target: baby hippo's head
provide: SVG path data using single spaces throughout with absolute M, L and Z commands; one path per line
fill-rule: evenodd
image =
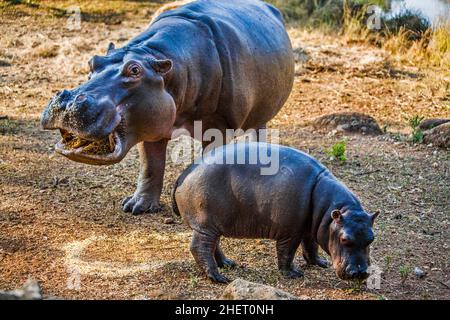
M 354 211 L 348 210 L 346 211 L 334 210 L 331 214 L 333 220 L 330 226 L 329 242 L 328 245 L 334 268 L 338 277 L 344 280 L 365 280 L 369 275 L 370 258 L 369 255 L 369 245 L 374 241 L 373 223 L 379 212 L 373 214 L 369 214 L 363 211 Z

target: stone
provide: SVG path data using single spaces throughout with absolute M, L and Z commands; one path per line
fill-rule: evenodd
M 421 278 L 425 277 L 426 273 L 421 269 L 419 267 L 415 267 L 414 272 L 414 273 L 417 278 Z
M 310 298 L 306 296 L 297 297 L 293 295 L 276 288 L 270 286 L 257 283 L 250 282 L 242 279 L 236 279 L 227 286 L 224 291 L 220 299 L 229 300 L 307 300 Z
M 440 125 L 445 123 L 450 122 L 450 119 L 432 118 L 430 119 L 426 119 L 420 122 L 419 127 L 420 130 L 424 131 L 432 129 Z
M 163 221 L 164 224 L 173 224 L 175 222 L 173 218 L 167 217 L 169 218 L 165 218 Z
M 378 135 L 383 133 L 376 120 L 372 117 L 368 115 L 362 113 L 352 112 L 341 112 L 339 113 L 334 113 L 318 117 L 312 120 L 311 124 L 315 130 L 322 131 L 324 130 L 332 132 L 336 130 L 341 132 L 354 133 L 364 134 L 369 135 Z
M 424 132 L 424 136 L 423 141 L 426 144 L 433 144 L 433 146 L 443 148 L 450 148 L 450 122 L 447 122 Z
M 0 300 L 42 300 L 43 298 L 41 289 L 39 285 L 36 281 L 28 279 L 24 286 L 20 289 L 10 291 L 0 291 Z

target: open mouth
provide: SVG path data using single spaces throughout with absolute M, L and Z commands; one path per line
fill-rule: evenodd
M 106 155 L 114 152 L 116 145 L 116 141 L 115 132 L 112 133 L 107 137 L 101 140 L 88 140 L 75 135 L 61 128 L 60 131 L 62 138 L 60 142 L 59 141 L 59 146 L 66 150 L 78 151 L 85 154 L 90 155 Z
M 105 138 L 98 140 L 88 140 L 64 129 L 59 129 L 62 138 L 55 146 L 55 151 L 60 154 L 74 161 L 90 164 L 104 165 L 116 163 L 122 160 L 127 150 L 125 150 L 125 142 L 122 131 L 122 123 Z

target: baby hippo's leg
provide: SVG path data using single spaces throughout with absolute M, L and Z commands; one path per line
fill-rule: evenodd
M 213 282 L 227 283 L 231 281 L 224 276 L 219 273 L 217 264 L 214 256 L 215 254 L 219 238 L 219 237 L 206 232 L 202 232 L 194 231 L 190 248 L 192 254 L 197 264 L 207 275 Z
M 316 241 L 310 235 L 306 235 L 302 241 L 302 246 L 303 256 L 306 262 L 310 265 L 316 265 L 323 268 L 328 268 L 329 264 L 327 260 L 319 257 L 318 252 L 318 245 Z
M 293 239 L 289 238 L 287 239 L 277 241 L 276 246 L 278 262 L 278 267 L 283 275 L 289 278 L 295 278 L 302 277 L 303 273 L 301 270 L 294 267 L 293 262 L 297 248 L 298 249 L 299 244 L 300 246 L 301 239 Z
M 220 247 L 218 242 L 216 247 L 215 254 L 215 259 L 217 264 L 219 268 L 233 268 L 237 265 L 236 264 L 233 260 L 226 258 L 226 257 Z

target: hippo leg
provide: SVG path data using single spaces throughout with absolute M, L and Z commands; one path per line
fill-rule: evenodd
M 192 254 L 197 264 L 207 275 L 213 282 L 226 283 L 230 282 L 230 280 L 221 274 L 219 272 L 217 263 L 214 257 L 218 242 L 219 237 L 208 233 L 201 233 L 197 231 L 194 231 L 190 248 Z
M 132 214 L 141 214 L 145 212 L 149 212 L 153 213 L 161 210 L 160 202 L 159 202 L 163 184 L 163 179 L 164 175 L 167 140 L 162 140 L 158 142 L 144 142 L 139 144 L 138 147 L 140 158 L 140 171 L 136 190 L 133 196 L 125 198 L 122 204 L 124 212 L 132 212 Z
M 296 251 L 300 245 L 301 239 L 286 239 L 282 240 L 278 240 L 276 244 L 277 255 L 278 261 L 278 267 L 283 275 L 289 278 L 298 278 L 303 276 L 303 272 L 298 268 L 294 267 L 293 262 L 295 255 Z
M 237 265 L 236 264 L 233 260 L 226 258 L 218 243 L 216 247 L 215 254 L 214 256 L 217 264 L 219 268 L 233 268 Z
M 302 241 L 302 246 L 303 256 L 308 265 L 316 265 L 323 268 L 328 268 L 329 264 L 327 260 L 319 257 L 318 252 L 318 245 L 316 241 L 310 236 L 309 235 L 304 237 Z

